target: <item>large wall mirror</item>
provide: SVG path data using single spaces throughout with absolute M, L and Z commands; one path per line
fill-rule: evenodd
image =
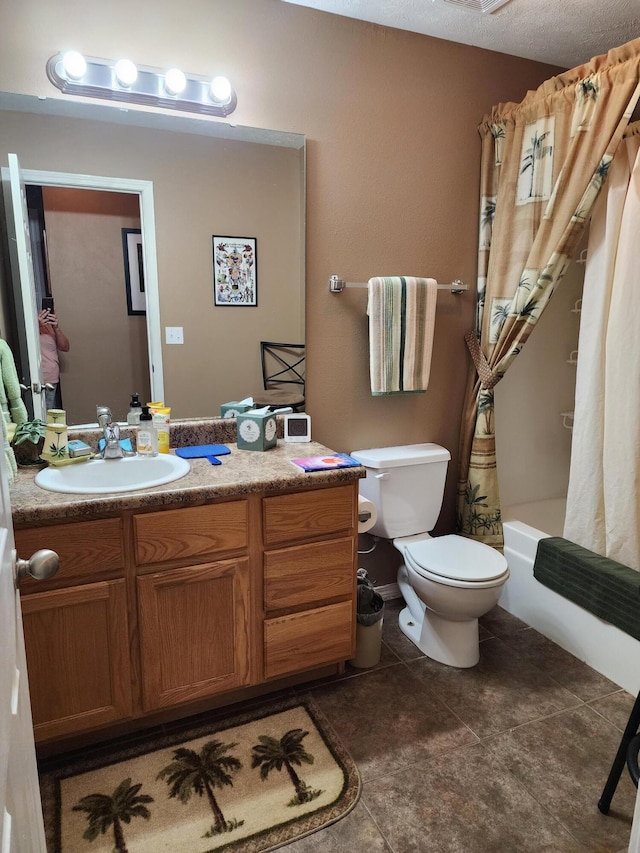
M 165 403 L 171 406 L 173 418 L 218 416 L 221 403 L 250 395 L 261 387 L 260 340 L 304 343 L 304 282 L 305 147 L 302 135 L 232 126 L 224 123 L 68 102 L 0 94 L 0 161 L 5 167 L 9 151 L 16 153 L 26 174 L 44 171 L 117 179 L 110 190 L 48 186 L 34 192 L 40 200 L 47 249 L 45 262 L 59 320 L 72 345 L 68 354 L 61 355 L 61 393 L 71 424 L 94 421 L 96 404 L 109 405 L 117 419 L 125 419 L 130 393 L 150 394 L 148 334 L 160 342 Z M 249 304 L 215 305 L 214 237 L 247 238 L 254 249 L 256 296 Z M 144 240 L 138 195 L 116 190 L 117 182 L 152 182 L 159 317 L 145 312 L 144 268 L 137 268 L 137 240 Z M 6 296 L 2 336 L 14 343 L 19 313 L 12 310 Z

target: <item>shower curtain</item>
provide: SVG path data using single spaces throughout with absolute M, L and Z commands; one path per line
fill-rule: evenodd
M 613 160 L 605 189 L 594 206 L 590 228 L 580 324 L 570 475 L 564 537 L 589 549 L 640 571 L 640 239 L 640 122 L 630 127 Z
M 640 38 L 548 81 L 518 104 L 498 105 L 480 126 L 482 145 L 477 327 L 465 336 L 472 358 L 461 425 L 457 528 L 462 534 L 500 548 L 503 542 L 496 462 L 493 389 L 522 349 L 569 265 L 640 94 Z M 522 448 L 522 477 L 526 477 L 526 448 Z

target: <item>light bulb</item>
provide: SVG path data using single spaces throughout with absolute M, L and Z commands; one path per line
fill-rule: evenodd
M 124 87 L 131 87 L 136 80 L 138 73 L 135 64 L 131 61 L 127 59 L 121 59 L 116 63 L 115 72 L 119 84 Z
M 172 68 L 166 72 L 164 83 L 165 90 L 170 95 L 177 95 L 183 92 L 187 84 L 186 76 L 179 68 Z
M 210 95 L 213 100 L 221 104 L 227 104 L 231 99 L 231 85 L 227 78 L 221 76 L 217 76 L 212 81 L 210 85 Z
M 62 63 L 66 76 L 74 80 L 78 80 L 82 78 L 86 72 L 87 66 L 86 62 L 82 54 L 77 51 L 71 50 L 66 52 L 65 52 L 62 58 Z

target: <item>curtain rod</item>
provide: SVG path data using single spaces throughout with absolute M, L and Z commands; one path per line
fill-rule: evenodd
M 346 288 L 367 288 L 369 283 L 361 282 L 346 282 L 336 275 L 332 275 L 329 280 L 329 291 L 335 293 L 340 293 Z M 447 290 L 454 294 L 458 294 L 464 291 L 468 290 L 468 286 L 460 280 L 455 280 L 450 283 L 437 285 L 438 290 Z

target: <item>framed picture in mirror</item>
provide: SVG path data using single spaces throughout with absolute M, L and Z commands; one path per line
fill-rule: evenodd
M 146 311 L 144 271 L 141 229 L 121 228 L 122 235 L 126 292 L 128 315 L 144 315 Z
M 257 307 L 257 238 L 214 236 L 212 237 L 213 249 L 214 283 L 214 306 L 220 306 Z

